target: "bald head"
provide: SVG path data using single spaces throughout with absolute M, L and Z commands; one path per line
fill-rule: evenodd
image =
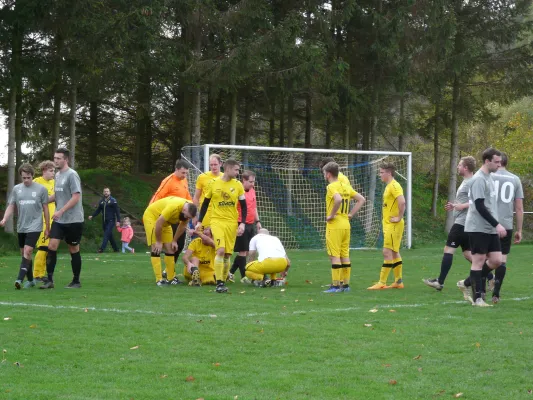
M 270 235 L 269 231 L 267 229 L 263 228 L 261 228 L 258 232 L 258 234 L 261 234 Z

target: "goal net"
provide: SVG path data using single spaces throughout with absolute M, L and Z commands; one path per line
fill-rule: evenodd
M 242 163 L 241 173 L 245 170 L 252 170 L 256 175 L 256 191 L 258 212 L 262 225 L 279 238 L 287 249 L 325 249 L 325 199 L 327 182 L 319 168 L 319 163 L 323 157 L 333 157 L 340 167 L 340 171 L 348 177 L 354 189 L 367 199 L 359 213 L 351 220 L 351 248 L 379 248 L 383 246 L 382 223 L 382 196 L 385 186 L 381 181 L 379 175 L 379 165 L 383 162 L 393 162 L 396 168 L 396 179 L 403 187 L 406 200 L 405 229 L 402 246 L 411 248 L 411 153 L 403 152 L 383 152 L 317 149 L 299 149 L 247 146 L 211 145 L 201 146 L 187 146 L 182 149 L 182 157 L 191 163 L 189 183 L 191 193 L 195 192 L 195 182 L 200 173 L 209 170 L 209 154 L 218 153 L 224 160 L 232 158 Z

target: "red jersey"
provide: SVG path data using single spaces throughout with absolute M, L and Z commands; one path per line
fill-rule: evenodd
M 257 218 L 257 207 L 255 190 L 252 187 L 249 191 L 245 191 L 245 197 L 247 208 L 247 217 L 245 223 L 248 224 L 252 224 L 256 222 Z M 239 224 L 242 219 L 240 203 L 238 203 Z

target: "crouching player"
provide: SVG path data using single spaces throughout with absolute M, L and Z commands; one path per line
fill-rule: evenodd
M 257 235 L 252 238 L 249 245 L 249 259 L 254 260 L 257 256 L 257 260 L 250 262 L 246 266 L 246 277 L 256 286 L 263 287 L 267 285 L 264 279 L 265 274 L 270 274 L 271 282 L 274 282 L 276 274 L 280 273 L 282 278 L 285 278 L 290 267 L 290 261 L 282 244 L 279 238 L 270 235 L 267 229 L 262 228 Z
M 182 257 L 183 261 L 185 265 L 183 274 L 190 286 L 212 285 L 216 285 L 214 265 L 215 247 L 211 232 L 209 228 L 205 228 L 203 232 L 193 231 L 198 237 L 192 240 Z

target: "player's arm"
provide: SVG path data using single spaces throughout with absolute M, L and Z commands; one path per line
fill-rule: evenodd
M 173 238 L 173 241 L 171 245 L 173 251 L 177 251 L 178 247 L 177 240 L 184 234 L 188 224 L 188 219 L 184 221 L 180 221 L 180 223 Z
M 523 217 L 524 216 L 523 199 L 521 198 L 516 198 L 514 202 L 514 206 L 516 214 L 516 225 L 517 227 L 514 236 L 514 243 L 517 244 L 521 242 L 522 237 Z
M 72 208 L 79 202 L 81 197 L 81 192 L 76 192 L 78 193 L 73 193 L 71 199 L 64 205 L 62 209 L 58 210 L 54 213 L 54 220 L 58 220 L 66 211 Z
M 166 219 L 162 216 L 160 216 L 156 221 L 154 232 L 156 243 L 152 246 L 154 246 L 154 253 L 158 255 L 161 251 L 162 247 L 162 232 L 163 226 L 166 222 Z
M 291 262 L 287 255 L 288 254 L 285 254 L 285 258 L 287 261 L 287 266 L 286 268 L 281 274 L 282 277 L 285 278 L 291 266 Z
M 332 209 L 330 213 L 326 218 L 327 223 L 328 222 L 334 219 L 336 214 L 338 211 L 342 203 L 342 198 L 340 194 L 336 192 L 333 196 L 333 205 Z
M 15 205 L 14 203 L 10 203 L 6 210 L 4 214 L 4 216 L 0 222 L 0 226 L 2 226 L 3 227 L 13 214 L 15 209 Z
M 202 191 L 202 189 L 200 188 L 196 188 L 195 193 L 193 197 L 193 203 L 197 206 L 199 206 L 199 201 L 201 197 Z
M 449 212 L 450 211 L 456 210 L 457 211 L 461 211 L 468 208 L 469 206 L 469 202 L 463 203 L 457 203 L 447 202 L 445 206 L 445 210 Z
M 198 266 L 199 264 L 199 259 L 195 257 L 192 257 L 193 251 L 189 249 L 188 249 L 183 253 L 182 258 L 182 260 L 185 265 L 186 266 L 189 273 L 191 273 L 191 269 Z
M 477 211 L 491 226 L 495 227 L 500 237 L 506 237 L 506 229 L 494 218 L 490 212 L 486 207 L 484 203 L 484 198 L 477 198 L 474 202 Z
M 398 215 L 396 216 L 391 216 L 390 218 L 390 222 L 395 223 L 400 222 L 402 219 L 404 215 L 406 206 L 405 197 L 402 195 L 400 195 L 396 197 L 396 201 L 398 204 Z
M 54 203 L 55 201 L 55 193 L 52 193 L 54 194 L 48 196 L 48 203 Z
M 211 199 L 212 198 L 205 197 L 201 207 L 198 219 L 198 224 L 197 222 L 196 230 L 199 230 L 200 227 L 204 217 L 208 210 Z
M 257 231 L 259 231 L 262 227 L 260 220 L 260 218 L 258 214 L 258 212 L 256 209 L 256 215 L 255 222 Z
M 258 254 L 256 250 L 249 250 L 248 255 L 248 262 L 256 261 Z
M 349 219 L 352 219 L 353 217 L 360 209 L 366 201 L 365 197 L 358 193 L 354 194 L 351 198 L 357 202 L 348 215 Z
M 245 223 L 247 216 L 247 206 L 245 196 L 244 194 L 239 196 L 238 200 L 241 208 L 241 221 L 238 226 L 237 235 L 237 236 L 241 236 L 244 232 L 245 227 Z
M 103 203 L 100 201 L 97 208 L 93 213 L 88 219 L 91 220 L 95 217 L 102 212 L 103 208 Z
M 48 204 L 46 202 L 42 204 L 44 217 L 45 228 L 44 232 L 44 236 L 45 240 L 48 236 L 50 231 L 50 216 L 48 208 Z
M 201 232 L 196 232 L 196 233 L 202 240 L 205 245 L 209 246 L 214 248 L 215 246 L 214 240 L 210 237 Z

